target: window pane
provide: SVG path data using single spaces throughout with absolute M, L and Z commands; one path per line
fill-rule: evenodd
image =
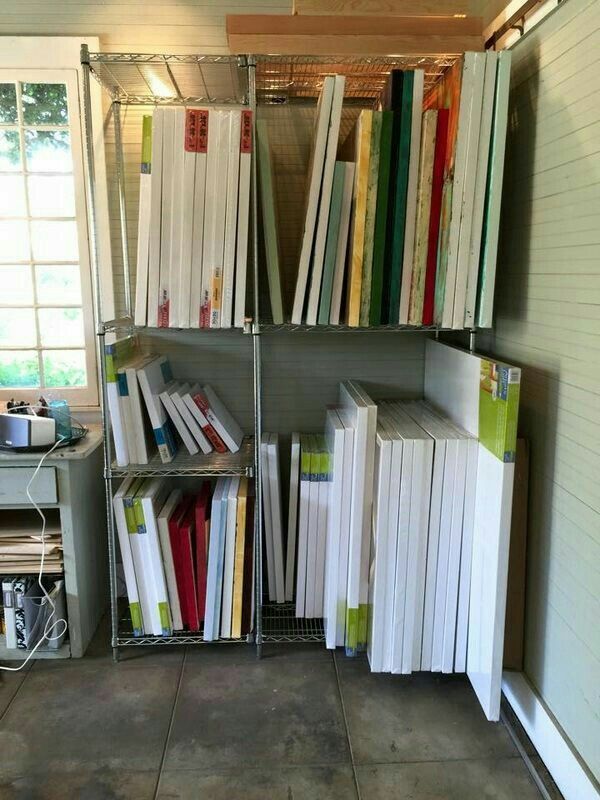
M 0 262 L 9 263 L 17 261 L 28 261 L 30 257 L 29 249 L 28 230 L 27 222 L 19 220 L 0 220 Z
M 19 346 L 28 347 L 35 346 L 37 343 L 34 312 L 33 308 L 3 308 L 0 312 L 0 346 Z
M 38 171 L 45 172 L 69 172 L 72 168 L 72 163 L 69 132 L 65 131 L 47 131 L 25 130 L 26 156 L 28 170 L 34 172 Z
M 8 304 L 23 305 L 33 304 L 33 292 L 31 276 L 31 271 L 29 265 L 11 266 L 0 266 L 0 285 L 2 289 L 0 293 L 0 302 Z M 0 316 L 4 313 L 0 310 Z
M 31 216 L 58 217 L 75 217 L 74 185 L 72 176 L 51 176 L 33 175 L 28 177 L 28 197 Z
M 38 318 L 42 345 L 49 346 L 75 347 L 84 345 L 84 337 L 82 313 L 81 308 L 67 308 L 63 309 L 47 308 L 38 310 Z
M 21 88 L 21 95 L 23 107 L 23 115 L 25 124 L 68 125 L 67 96 L 65 84 L 40 83 L 22 83 Z
M 21 217 L 26 217 L 25 192 L 24 179 L 22 175 L 0 175 L 0 216 Z
M 0 86 L 0 122 L 5 124 L 10 123 L 15 124 L 17 121 L 17 111 L 16 88 L 14 83 L 2 83 Z
M 37 299 L 40 305 L 52 305 L 63 303 L 74 304 L 81 303 L 81 293 L 79 267 L 75 265 L 56 266 L 52 265 L 36 265 L 36 277 Z
M 31 230 L 32 246 L 34 261 L 78 261 L 77 227 L 75 222 L 31 221 Z
M 39 386 L 40 382 L 38 358 L 36 351 L 0 351 L 0 388 L 28 388 Z
M 46 387 L 62 387 L 87 386 L 87 378 L 85 354 L 83 350 L 70 350 L 64 351 L 56 350 L 54 351 L 43 351 L 42 356 L 44 368 L 44 382 Z
M 0 171 L 17 171 L 21 170 L 20 146 L 18 131 L 10 130 L 0 130 Z

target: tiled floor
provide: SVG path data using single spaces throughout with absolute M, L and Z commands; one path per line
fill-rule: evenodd
M 128 650 L 125 659 L 114 666 L 107 646 L 108 632 L 103 626 L 85 659 L 69 662 L 37 662 L 25 675 L 0 673 L 0 800 L 144 800 L 148 798 L 206 800 L 445 800 L 539 800 L 540 795 L 503 725 L 486 723 L 467 681 L 460 677 L 370 675 L 365 659 L 350 661 L 340 654 L 334 658 L 320 645 L 274 645 L 264 648 L 264 659 L 257 661 L 252 647 L 233 645 L 170 650 Z

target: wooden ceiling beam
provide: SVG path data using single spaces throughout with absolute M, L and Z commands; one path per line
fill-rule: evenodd
M 294 0 L 292 13 L 300 15 L 376 15 L 388 17 L 397 16 L 408 17 L 415 16 L 452 17 L 456 15 L 480 16 L 481 12 L 478 8 L 477 0 L 400 0 L 338 0 Z
M 254 15 L 227 15 L 226 24 L 229 46 L 232 53 L 261 53 L 327 55 L 430 55 L 444 53 L 461 53 L 467 50 L 482 50 L 483 43 L 481 18 L 407 17 L 374 17 L 356 16 L 346 17 L 324 16 Z

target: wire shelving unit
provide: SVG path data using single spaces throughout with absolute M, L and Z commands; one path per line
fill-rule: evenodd
M 459 56 L 454 54 L 435 57 L 261 56 L 213 56 L 119 53 L 92 53 L 82 46 L 84 128 L 87 158 L 91 254 L 95 277 L 95 297 L 102 385 L 102 408 L 105 454 L 106 503 L 111 589 L 112 644 L 115 660 L 121 646 L 184 644 L 205 644 L 201 631 L 177 633 L 170 637 L 133 637 L 130 620 L 120 613 L 117 596 L 116 543 L 112 506 L 112 480 L 130 476 L 246 476 L 255 478 L 255 610 L 254 633 L 240 640 L 217 640 L 221 642 L 254 641 L 259 656 L 263 642 L 312 642 L 324 640 L 323 620 L 296 618 L 294 603 L 275 604 L 263 600 L 263 537 L 260 444 L 262 425 L 261 335 L 294 332 L 362 333 L 373 332 L 438 334 L 442 328 L 387 325 L 366 328 L 343 325 L 276 325 L 260 317 L 257 166 L 253 156 L 250 207 L 251 220 L 250 277 L 254 298 L 252 318 L 248 319 L 244 329 L 231 329 L 231 335 L 252 335 L 253 351 L 254 430 L 237 454 L 198 456 L 178 455 L 171 464 L 162 464 L 157 456 L 147 465 L 116 466 L 112 460 L 103 353 L 106 334 L 166 331 L 135 326 L 133 317 L 120 111 L 122 106 L 195 105 L 244 105 L 252 109 L 255 122 L 257 105 L 280 105 L 316 102 L 324 76 L 338 72 L 346 76 L 345 104 L 373 108 L 383 90 L 392 68 L 425 69 L 426 86 L 431 86 Z M 90 80 L 97 80 L 112 100 L 124 281 L 125 316 L 103 322 L 96 236 L 96 203 L 90 87 Z M 185 331 L 193 337 L 211 336 L 212 330 Z M 473 349 L 475 333 L 471 331 L 470 345 Z

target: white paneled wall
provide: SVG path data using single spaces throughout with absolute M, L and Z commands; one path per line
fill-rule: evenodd
M 105 0 L 23 0 L 17 3 L 3 2 L 0 20 L 0 30 L 3 34 L 26 35 L 99 36 L 103 50 L 115 52 L 161 52 L 219 54 L 228 52 L 224 15 L 239 13 L 267 14 L 291 13 L 292 0 L 260 0 L 256 2 L 217 0 Z
M 600 777 L 600 443 L 600 61 L 600 3 L 589 0 L 568 0 L 514 46 L 512 85 L 494 335 L 489 343 L 491 351 L 523 366 L 520 432 L 531 440 L 531 461 L 526 648 L 525 658 L 527 674 L 596 777 Z

